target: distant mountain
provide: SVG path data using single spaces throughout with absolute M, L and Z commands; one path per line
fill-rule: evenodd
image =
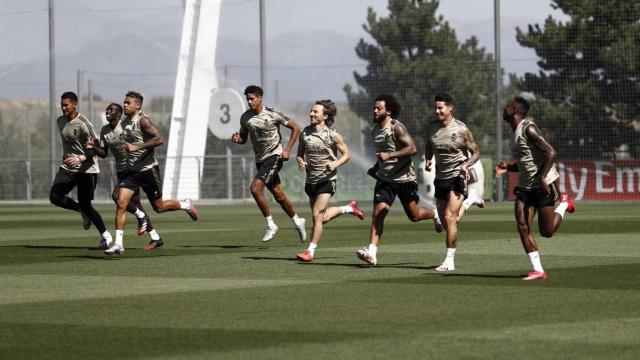
M 118 100 L 128 89 L 138 89 L 149 96 L 173 94 L 179 47 L 179 34 L 150 39 L 134 34 L 122 35 L 86 45 L 72 53 L 56 53 L 56 83 L 57 93 L 67 90 L 75 90 L 77 86 L 77 69 L 85 70 L 85 80 L 92 79 L 94 93 L 104 98 Z M 267 101 L 283 103 L 310 101 L 317 98 L 332 98 L 344 102 L 342 86 L 353 79 L 352 73 L 360 62 L 355 55 L 354 49 L 357 39 L 331 32 L 310 32 L 281 35 L 267 40 L 267 84 L 265 88 Z M 259 47 L 257 42 L 227 38 L 220 38 L 218 45 L 217 59 L 220 84 L 242 89 L 247 85 L 260 82 L 259 65 Z M 48 62 L 42 61 L 0 67 L 0 98 L 47 99 L 49 88 Z M 85 95 L 88 88 L 84 85 Z

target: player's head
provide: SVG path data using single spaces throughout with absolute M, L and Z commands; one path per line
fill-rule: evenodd
M 337 108 L 335 103 L 329 99 L 325 99 L 316 101 L 312 107 L 310 115 L 311 123 L 313 125 L 317 124 L 323 121 L 328 126 L 332 126 L 335 121 L 335 117 L 337 113 Z
M 78 99 L 77 95 L 73 92 L 67 91 L 69 92 L 64 92 L 61 96 L 61 100 L 60 104 L 63 115 L 68 116 L 74 116 L 77 111 L 77 105 Z
M 122 115 L 123 113 L 123 109 L 121 105 L 116 103 L 112 103 L 107 106 L 105 113 L 106 120 L 110 123 L 114 123 L 118 121 Z
M 438 93 L 434 98 L 434 108 L 435 116 L 441 121 L 450 119 L 453 113 L 454 109 L 454 100 L 449 94 L 445 93 Z
M 378 123 L 382 122 L 388 117 L 392 118 L 396 118 L 399 114 L 401 110 L 401 106 L 397 100 L 393 95 L 387 94 L 381 94 L 376 97 L 374 103 L 374 121 Z
M 123 107 L 123 111 L 125 115 L 130 116 L 140 111 L 143 103 L 143 96 L 141 93 L 134 91 L 128 91 L 125 96 Z
M 260 108 L 262 104 L 263 92 L 262 88 L 256 85 L 251 85 L 246 87 L 244 93 L 246 100 L 248 105 L 251 110 L 255 110 Z
M 506 121 L 512 121 L 517 113 L 522 120 L 527 116 L 530 106 L 528 102 L 522 97 L 518 96 L 509 102 L 505 107 L 503 113 L 503 119 Z

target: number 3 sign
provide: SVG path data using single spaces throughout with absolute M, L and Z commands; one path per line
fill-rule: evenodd
M 240 117 L 246 110 L 246 105 L 245 100 L 235 89 L 227 88 L 215 90 L 211 97 L 209 112 L 209 120 L 208 125 L 211 132 L 220 139 L 230 139 L 233 133 L 239 130 L 240 124 Z

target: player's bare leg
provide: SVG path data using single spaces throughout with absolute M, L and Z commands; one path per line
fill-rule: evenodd
M 277 203 L 280 205 L 283 210 L 291 219 L 295 227 L 299 237 L 300 242 L 306 242 L 306 231 L 305 226 L 307 221 L 303 218 L 298 217 L 295 210 L 293 206 L 287 197 L 282 188 L 281 184 L 277 184 L 269 189 Z
M 536 209 L 526 205 L 523 201 L 516 199 L 514 209 L 518 231 L 523 247 L 529 258 L 533 267 L 533 270 L 523 277 L 523 280 L 546 280 L 547 276 L 541 264 L 540 257 L 538 251 L 538 247 L 531 231 L 534 218 L 536 214 Z
M 378 245 L 384 231 L 384 221 L 391 207 L 386 203 L 380 202 L 375 204 L 372 213 L 372 221 L 370 229 L 370 243 L 368 247 L 357 251 L 357 255 L 359 259 L 369 264 L 373 265 L 377 265 L 377 253 Z
M 115 221 L 115 239 L 114 244 L 105 251 L 105 254 L 109 255 L 116 254 L 121 254 L 124 250 L 123 241 L 124 227 L 126 223 L 126 216 L 127 208 L 134 194 L 134 191 L 128 188 L 120 187 L 118 194 L 118 199 L 116 203 L 117 207 Z
M 446 231 L 446 241 L 447 253 L 445 259 L 442 264 L 434 270 L 441 272 L 446 272 L 455 270 L 455 254 L 457 246 L 457 238 L 458 231 L 457 227 L 458 221 L 458 215 L 461 207 L 464 200 L 464 196 L 458 195 L 454 192 L 450 191 L 447 201 L 439 199 L 437 201 L 437 206 L 442 218 L 444 219 L 443 224 Z

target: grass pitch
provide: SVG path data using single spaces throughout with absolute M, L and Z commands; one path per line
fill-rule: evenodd
M 409 223 L 397 203 L 387 222 L 375 269 L 362 265 L 354 252 L 368 242 L 369 217 L 364 222 L 346 214 L 327 225 L 313 264 L 295 262 L 295 254 L 303 250 L 290 221 L 275 205 L 272 213 L 281 230 L 268 246 L 261 245 L 264 223 L 255 205 L 231 206 L 201 206 L 201 220 L 193 224 L 183 212 L 151 215 L 166 245 L 152 252 L 141 249 L 150 238 L 135 236 L 135 220 L 130 216 L 125 236 L 126 252 L 121 256 L 107 257 L 94 248 L 99 240 L 96 231 L 82 231 L 80 216 L 52 206 L 3 206 L 0 213 L 0 359 L 214 359 L 637 359 L 640 352 L 640 218 L 636 204 L 603 205 L 579 204 L 576 214 L 568 214 L 559 232 L 551 240 L 537 236 L 543 264 L 551 279 L 545 282 L 522 282 L 518 276 L 531 268 L 519 242 L 510 203 L 471 209 L 461 223 L 455 273 L 443 275 L 432 270 L 442 261 L 445 251 L 443 235 L 434 233 L 432 222 Z M 99 210 L 112 230 L 113 205 L 100 205 Z M 299 211 L 311 224 L 308 206 L 299 204 Z

